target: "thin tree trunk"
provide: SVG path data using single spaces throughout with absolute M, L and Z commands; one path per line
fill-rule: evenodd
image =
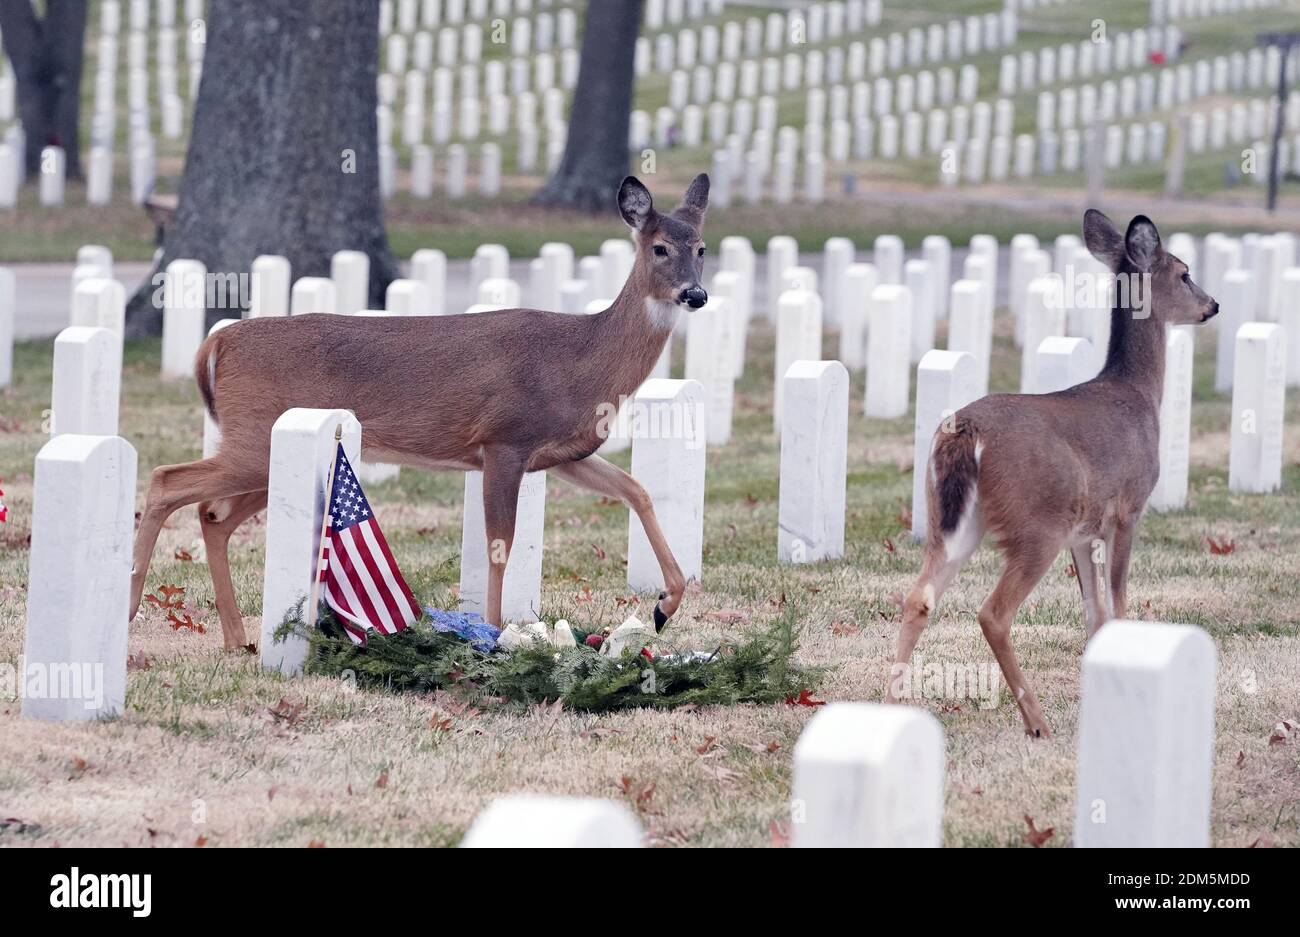
M 87 0 L 49 0 L 43 20 L 38 18 L 30 0 L 0 0 L 0 31 L 15 75 L 18 108 L 26 139 L 24 159 L 28 175 L 40 173 L 42 149 L 51 144 L 65 150 L 67 177 L 76 179 L 81 177 L 79 137 L 80 90 L 87 11 Z
M 535 204 L 598 212 L 610 210 L 629 165 L 628 139 L 634 84 L 634 57 L 644 0 L 590 0 L 586 15 L 578 81 L 573 100 L 564 155 L 555 173 L 533 198 Z
M 280 254 L 290 261 L 293 277 L 328 276 L 331 254 L 344 249 L 363 251 L 370 256 L 370 305 L 382 308 L 384 292 L 396 274 L 385 230 L 379 184 L 377 125 L 378 20 L 376 3 L 329 0 L 226 0 L 212 5 L 201 81 L 175 219 L 167 231 L 159 271 L 174 259 L 196 259 L 212 274 L 227 276 L 249 273 L 253 259 L 262 254 Z M 130 335 L 160 333 L 162 313 L 153 301 L 157 285 L 147 280 L 129 304 L 127 330 Z M 241 314 L 228 303 L 226 309 L 208 308 L 208 323 Z

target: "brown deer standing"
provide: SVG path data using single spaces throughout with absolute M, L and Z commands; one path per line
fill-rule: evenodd
M 1111 268 L 1121 283 L 1112 312 L 1110 340 L 1105 366 L 1096 378 L 1060 392 L 1042 395 L 1000 394 L 985 397 L 959 410 L 933 437 L 927 480 L 928 534 L 921 574 L 903 604 L 902 625 L 886 700 L 897 700 L 897 683 L 938 600 L 988 532 L 1006 556 L 1002 576 L 979 612 L 979 623 L 1018 704 L 1028 734 L 1038 737 L 1051 735 L 1038 701 L 1020 669 L 1009 635 L 1015 614 L 1064 546 L 1071 551 L 1081 589 L 1089 638 L 1106 620 L 1126 614 L 1126 580 L 1136 524 L 1158 477 L 1159 408 L 1162 395 L 1167 325 L 1202 323 L 1218 313 L 1218 304 L 1189 279 L 1187 264 L 1164 251 L 1155 225 L 1143 215 L 1134 218 L 1123 236 L 1104 214 L 1090 209 L 1083 220 L 1088 251 Z M 1144 283 L 1141 308 L 1132 308 L 1137 290 L 1122 287 Z
M 230 574 L 227 546 L 234 529 L 266 505 L 272 424 L 290 407 L 351 409 L 363 427 L 363 454 L 367 459 L 433 469 L 481 470 L 489 562 L 487 620 L 500 626 L 502 582 L 514 533 L 518 492 L 525 471 L 547 470 L 578 485 L 625 502 L 638 516 L 662 569 L 666 587 L 653 611 L 659 629 L 680 606 L 686 583 L 657 522 L 649 496 L 635 479 L 594 453 L 602 441 L 602 415 L 646 380 L 671 334 L 681 306 L 699 309 L 708 299 L 700 283 L 705 252 L 700 233 L 707 207 L 709 178 L 701 173 L 671 215 L 657 213 L 648 190 L 632 176 L 622 182 L 617 204 L 637 243 L 636 260 L 621 293 L 607 310 L 587 316 L 523 308 L 451 316 L 367 318 L 327 315 L 249 319 L 213 334 L 198 349 L 194 374 L 206 405 L 223 432 L 220 452 L 208 459 L 154 469 L 136 539 L 132 583 L 132 618 L 138 610 L 150 557 L 162 524 L 177 509 L 196 502 L 226 648 L 243 646 L 246 640 Z

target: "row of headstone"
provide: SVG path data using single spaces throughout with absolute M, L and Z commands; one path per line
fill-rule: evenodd
M 569 51 L 557 61 L 546 53 L 530 59 L 513 59 L 509 66 L 494 59 L 481 70 L 466 66 L 457 71 L 440 67 L 432 73 L 432 93 L 427 95 L 428 81 L 424 73 L 416 70 L 406 72 L 401 83 L 391 74 L 382 74 L 377 83 L 381 143 L 390 143 L 394 125 L 400 130 L 403 143 L 409 146 L 427 139 L 440 145 L 454 138 L 476 140 L 482 135 L 502 137 L 512 129 L 519 132 L 565 119 L 566 93 L 576 86 L 579 63 L 577 52 Z
M 494 198 L 500 193 L 502 176 L 502 152 L 497 143 L 483 143 L 478 151 L 479 158 L 477 178 L 470 177 L 469 151 L 465 145 L 456 143 L 447 147 L 443 158 L 444 168 L 441 178 L 443 192 L 450 200 L 461 200 L 474 194 L 486 198 Z M 417 144 L 411 148 L 409 170 L 406 177 L 407 191 L 414 199 L 426 200 L 434 197 L 437 178 L 434 148 L 424 144 Z M 398 190 L 397 150 L 391 146 L 381 145 L 379 149 L 380 191 L 383 198 L 392 198 Z M 563 151 L 564 139 L 557 138 L 548 152 L 548 167 L 556 166 Z M 516 152 L 516 159 L 524 159 L 524 152 L 520 150 Z M 520 171 L 527 171 L 521 164 Z
M 1106 121 L 1130 118 L 1155 111 L 1167 111 L 1205 97 L 1256 90 L 1271 91 L 1277 87 L 1277 79 L 1266 66 L 1267 58 L 1219 56 L 1181 64 L 1167 69 L 1103 82 L 1098 86 L 1086 84 L 1039 92 L 1036 114 L 1037 129 L 1048 130 L 1090 125 L 1096 120 Z M 1237 104 L 1247 112 L 1249 132 L 1261 137 L 1267 133 L 1270 111 L 1265 100 L 1254 99 Z M 1294 106 L 1288 105 L 1288 123 L 1293 123 Z M 1281 60 L 1270 69 L 1276 72 Z
M 557 18 L 574 6 L 573 0 L 379 0 L 379 34 L 384 37 L 396 34 L 410 35 L 420 30 L 434 29 L 445 24 L 454 25 L 510 16 L 528 17 L 536 11 L 556 10 Z M 551 16 L 550 12 L 538 12 L 538 16 Z
M 698 65 L 694 72 L 694 80 L 689 82 L 685 71 L 679 71 L 674 75 L 669 92 L 669 108 L 664 108 L 655 116 L 656 136 L 661 144 L 665 134 L 674 131 L 682 136 L 691 147 L 698 140 L 702 119 L 698 111 L 708 101 L 708 95 L 714 83 L 710 77 L 711 71 Z M 1061 160 L 1068 171 L 1078 167 L 1079 155 L 1078 139 L 1072 134 L 1062 147 L 1066 149 L 1065 155 L 1057 157 L 1057 148 L 1062 145 L 1051 139 L 1043 158 L 1049 170 Z M 770 68 L 767 68 L 765 82 L 768 91 L 775 91 L 778 86 L 797 87 L 799 77 L 789 78 L 788 74 L 790 70 L 775 60 L 770 60 Z M 723 76 L 723 81 L 719 81 L 720 99 L 731 100 L 735 87 L 735 76 L 731 62 L 725 62 L 719 68 L 719 74 Z M 993 174 L 997 177 L 1005 178 L 1010 158 L 1010 137 L 1006 142 L 997 147 L 998 152 L 993 154 Z M 718 143 L 725 137 L 723 112 L 715 112 L 715 105 L 710 105 L 710 119 L 708 125 L 712 142 Z M 1016 161 L 1024 168 L 1018 170 L 1020 175 L 1028 174 L 1035 158 L 1032 140 L 1019 140 L 1018 145 L 1022 152 L 1021 159 Z M 888 146 L 880 147 L 886 157 L 890 157 L 897 146 L 898 125 L 892 122 L 887 122 L 881 134 Z M 845 159 L 850 133 L 848 127 L 837 127 L 833 126 L 833 139 L 836 135 L 842 142 L 839 147 L 832 146 L 831 159 Z M 740 165 L 740 159 L 734 159 L 731 174 L 741 179 L 743 169 L 746 182 L 750 189 L 756 191 L 762 187 L 762 183 L 753 181 L 753 167 Z M 877 78 L 876 85 L 876 108 L 880 110 L 888 110 L 889 92 L 889 79 Z M 906 142 L 910 139 L 920 140 L 919 116 L 913 120 L 913 129 L 904 128 L 904 151 L 913 151 L 918 148 L 918 144 Z M 1122 51 L 1116 54 L 1126 62 L 1131 61 L 1137 64 L 1144 61 L 1144 57 L 1140 55 L 1130 55 L 1124 50 L 1128 48 L 1128 34 L 1123 34 L 1123 38 L 1115 40 L 1115 46 Z M 746 94 L 758 94 L 757 71 L 751 69 L 748 83 L 742 74 L 742 97 Z M 774 184 L 776 200 L 782 201 L 780 193 L 788 190 L 788 183 L 784 180 L 792 177 L 792 173 L 782 171 Z M 913 80 L 908 74 L 897 80 L 900 85 L 900 100 L 904 95 L 904 87 L 906 87 L 906 98 L 909 103 L 913 94 Z M 921 90 L 927 87 L 932 87 L 932 75 L 923 73 L 918 76 L 918 97 L 923 96 L 927 101 L 930 94 Z M 970 75 L 963 74 L 962 88 L 970 88 L 969 95 L 974 95 L 978 77 L 972 69 Z M 1162 152 L 1164 144 L 1153 139 L 1165 134 L 1163 129 L 1151 132 L 1152 140 L 1146 144 L 1151 152 Z M 984 139 L 984 147 L 975 155 L 980 157 L 971 162 L 975 165 L 982 165 L 990 145 L 988 139 Z M 635 143 L 640 143 L 650 138 L 649 130 L 639 134 L 634 120 L 632 137 Z M 688 84 L 694 91 L 695 105 L 685 105 Z M 1174 40 L 1164 34 L 1162 41 L 1177 49 L 1177 30 L 1174 30 Z M 741 135 L 746 136 L 744 128 L 750 122 L 742 119 L 737 107 L 737 125 L 741 127 Z M 650 125 L 650 117 L 640 113 L 641 125 L 647 129 Z M 854 126 L 854 135 L 860 138 L 870 138 L 870 131 L 864 133 Z M 1086 93 L 1082 109 L 1086 112 L 1091 112 Z M 814 125 L 813 115 L 814 109 L 810 99 L 810 128 Z M 1113 104 L 1114 97 L 1112 85 L 1110 96 L 1104 95 L 1105 100 Z M 771 166 L 766 166 L 770 160 L 760 159 L 759 164 L 764 166 L 764 173 Z M 883 109 L 880 104 L 881 90 L 885 91 Z M 860 143 L 854 149 L 871 148 L 865 143 Z M 832 79 L 840 79 L 840 69 L 832 75 Z M 965 146 L 961 133 L 953 135 Z M 737 101 L 737 105 L 744 104 L 748 107 L 750 101 Z M 697 108 L 694 113 L 683 109 L 687 107 Z M 1137 40 L 1131 43 L 1135 48 L 1142 44 Z M 740 149 L 740 157 L 744 160 L 745 154 L 744 149 Z M 810 170 L 809 177 L 816 177 L 817 173 Z M 815 69 L 816 76 L 822 74 L 822 69 Z M 1101 43 L 1101 47 L 1109 48 L 1109 43 Z M 931 141 L 931 149 L 940 145 Z M 936 133 L 931 129 L 931 139 L 935 138 Z M 1140 30 L 1133 35 L 1145 35 Z M 921 109 L 927 109 L 923 99 Z M 1048 113 L 1052 113 L 1052 109 L 1044 108 Z M 1091 50 L 1093 43 L 1086 43 Z M 1073 122 L 1072 116 L 1065 123 Z M 676 112 L 681 112 L 679 121 Z M 759 66 L 751 62 L 756 70 Z M 809 188 L 815 187 L 810 181 Z M 1164 73 L 1172 77 L 1174 73 Z M 749 88 L 744 87 L 746 83 L 750 84 Z M 1091 119 L 1085 112 L 1084 117 Z M 949 75 L 949 87 L 952 82 Z M 857 156 L 866 156 L 859 152 Z M 1150 74 L 1143 78 L 1151 78 Z M 784 166 L 776 166 L 780 170 Z M 908 105 L 901 108 L 906 110 Z
M 1074 844 L 1078 847 L 1208 847 L 1210 836 L 1217 651 L 1206 631 L 1190 625 L 1115 620 L 1105 625 L 1089 643 L 1083 658 L 1075 795 Z M 930 848 L 942 846 L 946 755 L 943 728 L 930 712 L 913 706 L 836 701 L 818 712 L 803 729 L 794 748 L 790 824 L 792 846 L 799 848 Z M 622 805 L 607 800 L 513 794 L 496 800 L 476 818 L 461 845 L 472 848 L 547 847 L 639 847 L 645 836 L 633 814 Z
M 409 67 L 428 72 L 436 65 L 444 67 L 483 62 L 486 46 L 505 47 L 515 58 L 575 49 L 577 41 L 578 13 L 574 8 L 562 8 L 553 14 L 547 11 L 538 12 L 535 16 L 517 15 L 507 19 L 500 15 L 485 26 L 478 23 L 453 24 L 408 32 L 400 31 L 387 33 L 382 44 L 384 70 L 391 74 L 404 74 Z
M 686 76 L 685 73 L 677 73 L 674 78 L 682 78 L 681 82 L 673 81 L 673 88 L 680 87 L 682 91 L 680 103 L 674 104 L 672 108 L 667 108 L 662 110 L 655 119 L 655 123 L 659 126 L 659 130 L 656 134 L 662 144 L 664 132 L 679 130 L 679 122 L 680 124 L 680 132 L 688 146 L 693 143 L 694 136 L 698 136 L 698 127 L 701 126 L 702 121 L 698 113 L 694 113 L 694 119 L 691 112 L 682 113 L 680 122 L 676 120 L 674 111 L 681 109 L 684 104 L 684 99 L 686 83 L 685 80 Z M 1066 154 L 1061 160 L 1068 170 L 1078 163 L 1078 143 L 1072 134 L 1071 138 L 1066 140 L 1065 144 Z M 928 86 L 932 86 L 932 81 L 928 82 L 923 80 L 932 78 L 930 74 L 926 73 L 921 73 L 918 77 L 917 81 L 919 105 L 922 110 L 926 109 L 926 100 L 930 95 L 923 89 Z M 1074 90 L 1068 90 L 1062 94 L 1061 122 L 1065 125 L 1069 125 L 1073 120 L 1073 114 L 1074 110 L 1073 103 L 1068 109 L 1066 106 L 1066 95 L 1069 94 L 1071 103 L 1073 102 L 1073 98 Z M 698 100 L 707 100 L 707 93 L 701 97 L 700 87 L 707 88 L 712 87 L 712 81 L 698 81 L 702 78 L 708 78 L 707 69 L 703 75 L 698 69 L 695 72 L 695 87 Z M 641 117 L 641 123 L 646 126 L 649 126 L 649 117 L 642 113 L 638 113 L 633 119 L 633 127 L 632 132 L 633 140 L 639 143 L 642 138 L 647 138 L 650 133 L 641 133 L 637 129 L 637 117 Z M 1083 122 L 1087 122 L 1092 119 L 1088 117 L 1092 109 L 1088 104 L 1089 98 L 1087 92 L 1092 91 L 1091 86 L 1085 86 L 1083 92 L 1082 102 L 1079 106 L 1083 113 Z M 1108 83 L 1109 88 L 1104 88 L 1104 91 L 1109 90 L 1112 94 L 1106 94 L 1102 95 L 1102 104 L 1101 111 L 1104 115 L 1106 108 L 1113 107 L 1115 97 L 1114 93 L 1114 87 Z M 710 138 L 717 142 L 723 134 L 719 132 L 718 128 L 721 122 L 711 112 L 710 121 Z M 969 75 L 963 73 L 962 89 L 969 88 L 969 95 L 974 94 L 975 83 L 976 84 L 974 71 Z M 907 90 L 907 99 L 911 98 L 911 79 L 910 75 L 905 75 L 898 80 L 900 83 L 900 100 L 904 94 L 905 81 Z M 447 104 L 446 112 L 440 121 L 435 119 L 435 125 L 440 122 L 443 127 L 450 127 L 450 119 L 451 105 Z M 993 165 L 995 165 L 995 177 L 999 177 L 1005 173 L 998 172 L 998 168 L 1005 165 L 1005 160 L 997 159 L 998 153 L 994 153 Z M 880 93 L 880 83 L 884 82 L 886 88 L 888 88 L 888 79 L 879 78 L 876 84 L 876 101 L 879 110 L 880 106 L 879 102 L 881 98 Z M 727 73 L 732 75 L 727 81 L 719 81 L 719 91 L 724 86 L 730 88 L 733 83 L 733 73 Z M 1050 114 L 1054 113 L 1053 108 L 1043 106 L 1050 101 L 1040 101 L 1040 112 L 1044 112 Z M 508 100 L 506 96 L 499 94 L 491 95 L 492 99 Z M 940 95 L 942 101 L 944 98 L 944 82 L 940 80 Z M 419 126 L 416 130 L 406 135 L 414 138 L 419 134 Z M 450 87 L 450 79 L 451 75 L 450 70 L 445 70 L 445 77 L 448 78 L 448 87 Z M 1119 48 L 1125 47 L 1126 44 L 1117 39 L 1115 45 Z M 909 135 L 918 136 L 920 134 L 913 134 L 905 133 L 905 151 L 911 147 L 906 146 L 906 141 Z M 963 143 L 962 134 L 953 134 L 959 143 Z M 1121 100 L 1127 100 L 1135 95 L 1121 95 Z M 402 125 L 407 126 L 411 125 L 412 120 L 404 120 Z M 443 140 L 450 131 L 446 129 L 442 131 Z M 1163 147 L 1157 147 L 1153 142 L 1150 147 L 1155 151 Z M 1010 144 L 1006 143 L 1000 148 L 1009 150 Z M 1173 74 L 1166 70 L 1165 77 L 1173 77 Z M 950 74 L 948 74 L 948 87 L 952 86 Z M 849 134 L 840 133 L 841 138 L 847 139 Z M 1054 164 L 1055 159 L 1047 159 L 1049 165 Z M 472 126 L 477 127 L 478 120 L 473 120 Z M 984 139 L 985 149 L 989 146 L 988 140 Z M 946 78 L 942 70 L 940 74 L 940 79 Z M 745 92 L 744 83 L 742 80 L 742 95 Z M 931 149 L 937 146 L 931 139 Z M 1019 144 L 1022 148 L 1027 145 L 1023 141 Z M 723 97 L 727 97 L 731 96 L 731 92 L 727 92 Z M 1104 43 L 1100 46 L 1105 49 L 1109 45 Z M 886 133 L 881 134 L 881 136 L 892 136 L 892 134 Z M 514 91 L 519 92 L 522 88 L 516 87 Z M 1165 85 L 1164 78 L 1162 78 L 1162 89 Z M 476 86 L 477 82 L 474 80 L 471 87 Z M 980 164 L 981 160 L 975 160 L 975 164 Z M 1067 112 L 1071 113 L 1071 117 L 1066 117 Z M 931 130 L 931 138 L 936 134 Z M 1131 87 L 1125 86 L 1126 90 L 1131 90 Z M 477 105 L 477 100 L 474 100 L 472 104 Z M 667 118 L 664 118 L 664 112 L 667 112 Z M 1252 74 L 1259 69 L 1252 69 Z M 1144 75 L 1144 78 L 1149 78 L 1149 75 Z M 906 110 L 906 105 L 900 108 Z M 1027 159 L 1032 161 L 1032 155 Z M 972 81 L 965 81 L 968 77 Z M 473 90 L 470 97 L 474 97 Z M 884 99 L 888 101 L 888 94 Z M 980 122 L 976 119 L 976 126 Z M 777 190 L 780 190 L 781 186 L 777 186 Z M 858 148 L 863 148 L 860 143 Z M 889 147 L 884 147 L 888 152 Z M 724 66 L 732 66 L 729 63 Z M 415 123 L 421 123 L 418 119 Z M 894 129 L 894 133 L 897 133 L 897 129 Z M 952 94 L 949 89 L 948 95 Z M 1090 49 L 1092 44 L 1088 43 Z M 699 66 L 700 70 L 704 66 Z M 967 94 L 964 90 L 962 94 Z M 671 94 L 671 99 L 675 95 Z M 1157 131 L 1157 133 L 1162 133 L 1162 131 Z M 1027 160 L 1022 160 L 1018 162 L 1023 162 Z M 732 170 L 736 170 L 735 165 Z M 718 67 L 722 69 L 723 65 Z M 395 87 L 395 81 L 392 86 Z M 1178 74 L 1182 74 L 1181 70 Z M 438 139 L 436 135 L 434 139 Z M 835 156 L 834 152 L 831 156 Z M 1023 172 L 1020 174 L 1027 174 Z
M 914 110 L 927 111 L 936 106 L 949 106 L 959 101 L 972 104 L 977 98 L 979 74 L 975 65 L 963 65 L 956 71 L 947 66 L 896 76 L 870 79 L 846 76 L 837 58 L 832 55 L 829 69 L 820 52 L 813 50 L 805 64 L 799 56 L 742 63 L 738 68 L 726 62 L 714 69 L 705 66 L 673 71 L 669 76 L 667 104 L 661 109 L 685 121 L 690 107 L 708 115 L 709 137 L 717 142 L 725 122 L 718 109 L 730 110 L 737 128 L 755 121 L 759 129 L 772 130 L 767 101 L 806 87 L 804 110 L 805 123 L 814 125 L 849 117 L 880 117 L 890 114 L 903 115 Z
M 1283 0 L 1151 0 L 1151 16 L 1153 22 L 1186 18 L 1201 18 L 1236 14 L 1253 10 L 1269 8 L 1279 5 Z
M 835 84 L 828 95 L 821 87 L 809 88 L 803 136 L 792 127 L 775 128 L 775 90 L 781 85 L 774 66 L 761 90 L 752 70 L 737 99 L 730 71 L 719 85 L 719 100 L 707 104 L 713 86 L 708 69 L 698 67 L 691 82 L 695 102 L 687 104 L 688 75 L 679 71 L 670 85 L 670 105 L 657 111 L 653 123 L 646 112 L 634 113 L 631 140 L 636 149 L 652 145 L 727 143 L 714 156 L 715 189 L 721 204 L 729 203 L 733 182 L 749 204 L 769 198 L 781 205 L 790 201 L 796 188 L 802 139 L 804 197 L 813 204 L 823 200 L 827 163 L 870 158 L 892 159 L 941 154 L 940 181 L 949 184 L 1078 171 L 1084 164 L 1091 124 L 1172 106 L 1210 92 L 1210 82 L 1194 82 L 1191 64 L 1160 72 L 1159 88 L 1152 72 L 1101 85 L 1061 90 L 1039 95 L 1038 132 L 1012 137 L 1013 113 L 1010 99 L 964 105 L 933 108 L 934 80 L 929 71 L 897 78 L 899 114 L 894 114 L 893 82 L 878 77 L 872 86 L 860 80 L 851 89 Z M 1249 108 L 1239 103 L 1212 117 L 1208 135 L 1205 115 L 1196 114 L 1191 124 L 1190 149 L 1221 148 L 1227 138 L 1226 114 L 1232 114 L 1232 141 L 1255 139 L 1258 152 L 1266 153 L 1262 130 L 1267 126 L 1269 110 L 1258 100 Z M 1163 160 L 1169 131 L 1161 121 L 1104 128 L 1104 161 L 1110 168 Z M 960 96 L 973 103 L 979 78 L 972 65 L 963 68 Z M 952 74 L 940 69 L 939 104 L 951 105 L 953 96 Z M 1267 79 L 1265 66 L 1247 68 L 1252 88 Z M 1300 126 L 1300 102 L 1288 109 L 1290 125 Z M 1283 164 L 1300 157 L 1286 140 Z M 1209 60 L 1197 63 L 1196 75 L 1209 74 Z M 824 122 L 829 112 L 830 131 L 827 145 Z M 755 103 L 746 97 L 760 92 L 755 120 Z M 1220 57 L 1224 74 L 1228 72 L 1228 57 Z
M 705 26 L 698 41 L 693 31 L 685 30 L 676 38 L 666 35 L 656 37 L 655 60 L 661 70 L 671 70 L 670 60 L 679 59 L 687 63 L 695 62 L 694 50 L 699 47 L 702 61 L 711 62 L 717 59 L 719 44 L 717 27 Z M 1014 13 L 1000 26 L 995 15 L 985 16 L 982 28 L 978 18 L 968 18 L 964 25 L 959 20 L 948 24 L 947 48 L 951 57 L 960 58 L 963 30 L 972 37 L 973 48 L 978 47 L 982 29 L 986 43 L 997 44 L 1010 42 L 1014 35 Z M 886 63 L 901 62 L 904 39 L 899 33 L 887 42 L 882 39 L 872 40 L 870 52 L 873 75 L 883 69 Z M 396 33 L 388 40 L 389 66 L 393 72 L 406 73 L 407 62 L 405 36 Z M 417 74 L 429 71 L 432 66 L 432 35 L 425 33 L 414 58 Z M 868 57 L 862 44 L 856 43 L 848 48 L 850 78 L 865 77 L 864 65 Z M 444 67 L 454 61 L 458 34 L 453 30 L 443 30 L 438 43 Z M 511 64 L 513 94 L 527 91 L 527 61 L 517 57 Z M 919 51 L 925 40 L 920 30 L 914 30 L 906 37 L 907 60 L 918 65 L 925 57 Z M 936 61 L 944 59 L 944 30 L 935 26 L 929 34 L 929 59 Z M 837 47 L 827 53 L 832 77 L 842 73 L 844 50 Z M 396 96 L 395 75 L 387 74 L 381 82 L 381 101 Z M 723 47 L 740 37 L 740 24 L 733 23 L 724 28 Z M 638 60 L 642 67 L 651 60 L 648 37 L 643 37 Z M 812 38 L 816 39 L 819 6 L 813 5 L 808 15 Z M 466 27 L 467 34 L 479 37 L 466 43 L 474 49 L 481 48 L 481 34 L 476 26 Z M 843 18 L 837 15 L 839 4 L 830 4 L 828 20 L 833 24 Z M 781 17 L 777 13 L 775 21 L 769 20 L 768 29 L 777 28 L 778 35 Z M 870 23 L 879 14 L 868 9 L 865 20 Z M 797 46 L 807 44 L 798 37 L 800 30 L 792 31 Z M 813 49 L 808 54 L 810 58 L 823 56 L 821 50 Z M 505 68 L 500 62 L 489 62 L 486 67 Z M 498 91 L 504 91 L 504 82 L 497 76 Z M 839 31 L 832 28 L 830 38 L 838 37 Z M 463 97 L 478 97 L 471 91 L 467 91 Z M 737 55 L 723 55 L 724 59 L 738 59 Z M 515 50 L 517 56 L 527 51 L 523 48 Z M 478 81 L 474 79 L 467 83 L 475 87 Z M 730 81 L 723 79 L 720 85 L 729 85 Z M 720 68 L 729 66 L 730 62 L 724 61 Z M 517 30 L 513 41 L 519 40 Z M 544 64 L 539 56 L 538 65 Z
M 1165 63 L 1177 60 L 1181 54 L 1182 31 L 1173 25 L 1162 27 L 1142 27 L 1129 31 L 1123 31 L 1099 41 L 1089 39 L 1005 55 L 1000 59 L 998 74 L 998 92 L 1007 96 L 1045 86 L 1112 73 L 1145 68 L 1152 64 L 1148 53 L 1159 52 Z
M 725 22 L 720 28 L 709 24 L 699 30 L 685 29 L 675 35 L 667 33 L 639 38 L 636 48 L 634 67 L 638 76 L 718 63 L 753 62 L 767 55 L 801 58 L 825 55 L 829 61 L 842 65 L 853 79 L 944 61 L 956 61 L 1015 44 L 1019 23 L 1014 9 L 937 24 L 873 38 L 868 42 L 854 41 L 844 44 L 845 38 L 879 24 L 881 11 L 879 0 L 863 4 L 814 4 L 786 15 L 773 11 L 765 20 L 755 17 Z
M 1281 60 L 1257 50 L 1180 65 L 1159 73 L 1159 82 L 1150 73 L 1101 84 L 1100 93 L 1091 84 L 1038 95 L 1037 132 L 983 144 L 977 139 L 958 146 L 951 162 L 941 168 L 941 180 L 949 185 L 961 180 L 983 182 L 985 174 L 994 181 L 1037 174 L 1078 171 L 1085 161 L 1094 120 L 1120 119 L 1155 110 L 1166 110 L 1202 97 L 1235 89 L 1272 88 Z M 1256 162 L 1266 166 L 1274 109 L 1262 100 L 1220 106 L 1186 116 L 1186 144 L 1189 151 L 1198 154 L 1250 143 Z M 1098 144 L 1106 168 L 1163 161 L 1170 132 L 1164 121 L 1105 126 Z M 1281 162 L 1285 167 L 1300 156 L 1290 140 L 1281 140 Z M 1292 132 L 1300 128 L 1300 103 L 1288 107 L 1284 119 Z M 1262 184 L 1266 177 L 1261 169 L 1251 177 Z

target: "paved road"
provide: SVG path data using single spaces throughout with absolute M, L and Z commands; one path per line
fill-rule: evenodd
M 15 329 L 17 340 L 26 340 L 52 337 L 68 325 L 70 314 L 72 264 L 26 264 L 8 267 L 15 273 L 17 303 Z M 476 298 L 469 286 L 469 260 L 449 261 L 447 276 L 447 310 L 462 310 L 475 302 Z M 152 270 L 149 264 L 120 262 L 114 264 L 114 275 L 125 286 L 129 298 Z M 767 307 L 766 258 L 760 253 L 757 258 L 755 284 L 755 308 L 761 310 Z M 510 275 L 525 288 L 528 278 L 528 260 L 511 260 Z M 999 287 L 999 305 L 1005 305 L 1008 253 L 1003 249 Z M 800 255 L 800 263 L 821 273 L 822 257 L 820 252 Z M 965 248 L 953 248 L 952 277 L 959 278 L 966 252 Z M 716 272 L 716 261 L 706 262 L 706 279 Z M 858 251 L 858 260 L 870 260 L 870 251 Z

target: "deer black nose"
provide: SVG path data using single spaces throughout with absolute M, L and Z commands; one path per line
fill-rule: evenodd
M 704 289 L 698 286 L 694 286 L 688 289 L 683 290 L 678 299 L 679 302 L 685 303 L 695 310 L 707 304 L 708 296 Z
M 1220 309 L 1219 303 L 1217 301 L 1212 304 L 1210 311 L 1204 316 L 1203 321 L 1207 321 L 1215 316 L 1219 313 Z

